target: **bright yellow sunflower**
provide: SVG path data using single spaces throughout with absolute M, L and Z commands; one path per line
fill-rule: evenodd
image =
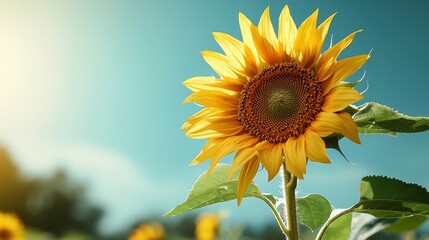
M 137 227 L 129 237 L 128 239 L 131 240 L 163 240 L 165 239 L 165 235 L 163 226 L 160 224 L 142 224 Z
M 317 162 L 330 163 L 323 138 L 335 134 L 343 135 L 356 143 L 360 143 L 357 127 L 350 114 L 343 111 L 348 105 L 363 98 L 361 94 L 348 85 L 340 83 L 353 74 L 370 58 L 369 53 L 338 60 L 340 54 L 352 41 L 358 31 L 354 32 L 322 53 L 322 47 L 335 13 L 317 27 L 318 9 L 297 28 L 286 5 L 280 13 L 277 36 L 272 25 L 268 7 L 263 13 L 257 27 L 243 14 L 239 12 L 239 23 L 243 42 L 227 34 L 218 32 L 212 34 L 225 54 L 212 51 L 203 51 L 202 55 L 206 61 L 220 77 L 205 76 L 189 78 L 183 84 L 194 92 L 184 102 L 195 102 L 205 107 L 192 116 L 183 124 L 182 129 L 187 130 L 186 136 L 193 138 L 209 138 L 200 153 L 190 164 L 194 165 L 211 158 L 209 173 L 225 155 L 235 152 L 230 174 L 242 167 L 239 177 L 237 197 L 239 204 L 246 189 L 254 177 L 261 163 L 268 173 L 268 180 L 275 178 L 284 160 L 287 170 L 298 178 L 303 179 L 306 169 L 307 159 Z
M 0 211 L 0 240 L 23 240 L 24 238 L 24 228 L 22 224 L 18 218 L 14 214 L 8 213 L 1 213 Z
M 196 240 L 215 240 L 217 237 L 219 229 L 220 221 L 219 215 L 218 214 L 208 213 L 204 213 L 197 218 L 196 226 L 195 235 Z

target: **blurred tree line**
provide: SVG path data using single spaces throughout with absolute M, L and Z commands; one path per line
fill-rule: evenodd
M 40 177 L 28 176 L 21 172 L 5 149 L 0 146 L 0 212 L 14 212 L 20 219 L 26 228 L 49 233 L 49 239 L 58 239 L 70 233 L 79 233 L 92 239 L 117 240 L 123 240 L 127 238 L 135 227 L 142 223 L 159 222 L 166 228 L 168 239 L 194 239 L 197 215 L 193 214 L 175 218 L 161 218 L 157 216 L 146 216 L 128 228 L 109 236 L 101 235 L 99 229 L 99 223 L 103 216 L 105 210 L 89 200 L 84 186 L 73 182 L 64 170 L 59 170 L 48 176 Z M 231 228 L 231 232 L 238 231 L 238 235 L 255 236 L 250 238 L 239 238 L 244 239 L 264 240 L 281 239 L 283 235 L 275 224 L 269 224 L 261 231 L 254 231 L 243 225 Z
M 99 229 L 99 223 L 103 216 L 105 210 L 89 200 L 84 186 L 73 182 L 64 170 L 58 170 L 54 173 L 48 176 L 41 177 L 27 176 L 20 171 L 4 148 L 0 147 L 0 211 L 5 212 L 13 212 L 19 217 L 27 229 L 32 229 L 47 233 L 54 239 L 58 239 L 68 234 L 76 232 L 86 236 L 90 236 L 89 239 L 120 240 L 126 239 L 135 227 L 142 223 L 159 222 L 165 227 L 167 233 L 168 239 L 194 239 L 195 229 L 196 215 L 187 215 L 177 218 L 161 218 L 158 216 L 146 216 L 128 228 L 109 236 L 101 235 Z M 276 225 L 270 225 L 262 232 L 256 233 L 242 226 L 237 228 L 240 234 L 253 235 L 265 235 L 267 237 L 247 238 L 248 239 L 268 240 L 277 239 L 282 236 Z
M 76 231 L 92 236 L 98 239 L 98 224 L 104 212 L 101 208 L 94 205 L 87 199 L 85 190 L 82 186 L 72 183 L 64 171 L 60 170 L 51 175 L 42 178 L 38 177 L 30 177 L 23 175 L 13 162 L 4 148 L 0 148 L 0 211 L 7 212 L 13 212 L 17 214 L 27 228 L 32 228 L 48 232 L 57 237 L 65 235 L 67 232 Z

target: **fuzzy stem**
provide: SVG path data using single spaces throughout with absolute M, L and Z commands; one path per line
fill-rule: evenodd
M 296 201 L 295 192 L 297 185 L 297 178 L 289 172 L 287 171 L 285 162 L 283 162 L 283 177 L 285 201 L 285 212 L 287 223 L 287 236 L 288 240 L 298 240 L 298 231 L 297 216 Z

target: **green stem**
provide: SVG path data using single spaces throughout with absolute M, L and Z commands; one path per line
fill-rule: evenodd
M 287 235 L 289 234 L 287 229 L 282 218 L 277 210 L 276 206 L 267 198 L 262 194 L 260 194 L 261 199 L 264 200 L 271 209 L 282 231 L 285 236 L 289 236 Z
M 283 162 L 283 177 L 284 187 L 285 203 L 287 226 L 287 236 L 288 240 L 298 240 L 298 225 L 297 218 L 296 201 L 295 192 L 297 184 L 297 178 L 287 171 L 285 162 Z
M 334 222 L 334 221 L 340 217 L 349 213 L 353 212 L 354 207 L 352 207 L 339 213 L 328 220 L 323 226 L 320 230 L 315 240 L 321 240 L 324 234 L 328 228 L 330 224 Z

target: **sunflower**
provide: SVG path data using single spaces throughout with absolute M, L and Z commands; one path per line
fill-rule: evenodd
M 195 236 L 196 240 L 215 240 L 219 230 L 220 220 L 219 215 L 217 214 L 208 213 L 204 213 L 197 218 L 195 233 Z
M 137 227 L 129 237 L 128 239 L 131 240 L 163 240 L 165 239 L 163 226 L 159 224 L 142 224 Z
M 24 228 L 22 224 L 18 218 L 13 214 L 7 213 L 1 213 L 0 211 L 0 240 L 23 240 L 24 238 Z
M 211 158 L 209 173 L 225 155 L 235 152 L 230 174 L 241 168 L 238 181 L 237 199 L 239 204 L 246 189 L 256 174 L 261 163 L 266 170 L 269 181 L 276 176 L 284 162 L 288 171 L 299 179 L 303 179 L 306 169 L 307 160 L 323 163 L 330 163 L 323 138 L 335 134 L 344 136 L 356 143 L 360 143 L 357 127 L 350 114 L 344 111 L 347 106 L 363 98 L 361 94 L 343 81 L 357 71 L 369 58 L 369 53 L 338 60 L 339 55 L 353 40 L 358 30 L 352 33 L 322 53 L 322 47 L 335 13 L 317 26 L 318 10 L 313 13 L 297 28 L 286 5 L 279 16 L 278 31 L 276 36 L 270 17 L 269 7 L 263 12 L 257 27 L 244 15 L 239 12 L 239 23 L 243 41 L 221 32 L 213 33 L 215 39 L 223 50 L 224 54 L 212 51 L 202 51 L 203 58 L 220 77 L 206 76 L 193 77 L 185 81 L 184 85 L 194 92 L 185 99 L 184 103 L 193 102 L 203 106 L 201 110 L 189 118 L 182 127 L 188 137 L 200 139 L 207 138 L 206 143 L 191 165 L 198 164 Z

